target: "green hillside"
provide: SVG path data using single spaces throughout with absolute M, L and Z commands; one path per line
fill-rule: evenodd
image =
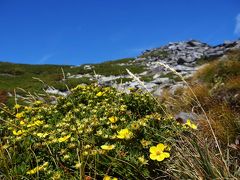
M 144 67 L 130 59 L 106 62 L 101 64 L 95 64 L 93 69 L 87 69 L 82 66 L 78 67 L 47 65 L 26 65 L 1 63 L 1 85 L 2 93 L 0 97 L 4 100 L 4 92 L 8 91 L 12 92 L 14 88 L 21 87 L 36 93 L 26 98 L 30 103 L 12 102 L 12 106 L 1 105 L 0 112 L 0 179 L 70 179 L 91 180 L 100 179 L 107 180 L 128 179 L 137 180 L 148 179 L 240 179 L 240 173 L 240 102 L 240 50 L 227 52 L 225 58 L 215 58 L 205 64 L 190 78 L 186 80 L 177 72 L 172 70 L 173 74 L 177 75 L 179 80 L 184 82 L 185 86 L 177 89 L 174 93 L 170 93 L 170 88 L 165 88 L 160 97 L 155 97 L 150 93 L 135 89 L 130 89 L 130 93 L 120 92 L 112 87 L 99 86 L 95 84 L 87 85 L 79 85 L 80 81 L 86 84 L 91 83 L 79 79 L 70 84 L 70 79 L 63 81 L 62 69 L 65 74 L 95 73 L 108 75 L 112 73 L 116 75 L 125 74 L 126 67 L 136 74 L 144 71 Z M 45 96 L 39 94 L 46 85 L 31 78 L 38 78 L 50 85 L 54 85 L 59 88 L 67 84 L 71 86 L 70 93 L 67 97 L 57 96 L 52 96 L 50 101 L 41 98 Z M 176 118 L 175 115 L 181 112 L 194 113 L 197 118 Z M 120 65 L 124 61 L 124 66 Z

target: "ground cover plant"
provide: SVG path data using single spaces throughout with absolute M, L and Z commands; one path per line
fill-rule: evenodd
M 179 124 L 171 117 L 163 113 L 164 108 L 155 105 L 156 103 L 149 94 L 141 92 L 135 92 L 128 94 L 116 91 L 115 89 L 108 87 L 101 87 L 93 85 L 85 86 L 79 85 L 71 90 L 71 94 L 66 97 L 58 97 L 56 104 L 48 104 L 41 101 L 32 102 L 29 106 L 16 104 L 11 110 L 6 106 L 2 108 L 0 118 L 1 123 L 0 128 L 1 137 L 0 146 L 0 173 L 1 179 L 76 179 L 145 179 L 152 179 L 166 176 L 167 163 L 172 157 L 171 148 L 180 134 L 184 132 L 190 132 L 190 128 L 197 129 L 189 120 L 187 124 Z
M 170 76 L 177 75 L 179 79 L 186 83 L 186 87 L 177 90 L 174 94 L 170 94 L 166 89 L 159 101 L 149 93 L 134 89 L 130 89 L 131 93 L 127 94 L 110 87 L 103 87 L 89 83 L 88 79 L 84 79 L 86 85 L 79 85 L 74 88 L 68 88 L 68 84 L 72 83 L 72 87 L 76 83 L 74 79 L 64 83 L 60 86 L 70 89 L 70 94 L 65 97 L 46 96 L 42 98 L 40 94 L 27 97 L 28 103 L 22 104 L 13 98 L 13 107 L 2 105 L 0 112 L 0 179 L 106 179 L 221 179 L 240 179 L 240 148 L 239 144 L 240 140 L 239 134 L 240 130 L 239 117 L 240 117 L 239 100 L 240 88 L 239 51 L 227 53 L 227 60 L 214 60 L 204 66 L 191 78 L 186 80 L 173 69 L 163 64 L 159 64 L 171 70 Z M 180 124 L 175 120 L 173 115 L 182 111 L 199 114 L 196 123 L 189 119 L 184 119 L 184 123 Z M 135 75 L 128 71 L 132 78 L 145 86 Z M 0 94 L 6 103 L 5 96 L 7 92 L 3 90 Z M 116 64 L 113 62 L 107 62 L 107 64 Z M 122 61 L 129 63 L 129 59 Z

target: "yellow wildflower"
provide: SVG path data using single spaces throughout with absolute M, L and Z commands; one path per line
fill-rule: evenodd
M 26 131 L 22 130 L 17 130 L 19 131 L 13 130 L 13 134 L 17 136 L 21 135 Z
M 103 94 L 103 92 L 99 92 L 95 95 L 98 97 L 102 96 Z
M 71 137 L 71 134 L 68 135 L 60 138 L 58 138 L 58 142 L 63 142 L 67 140 Z
M 43 124 L 43 121 L 38 120 L 34 122 L 35 125 L 39 126 Z
M 23 116 L 24 118 L 24 113 L 22 111 L 21 113 L 17 113 L 16 116 L 16 118 L 21 119 Z
M 83 151 L 82 155 L 83 153 L 83 156 L 85 156 L 89 155 L 89 152 L 87 151 Z
M 118 121 L 118 118 L 114 116 L 108 118 L 111 123 L 114 123 Z
M 103 179 L 104 180 L 118 180 L 118 178 L 109 176 L 107 175 L 105 175 Z
M 105 176 L 104 176 L 103 180 L 111 180 L 111 177 L 107 175 Z
M 120 111 L 126 111 L 127 107 L 126 105 L 121 105 L 120 107 Z
M 197 127 L 193 122 L 192 124 L 189 118 L 185 124 L 186 125 L 193 129 L 197 129 Z
M 22 105 L 16 104 L 15 104 L 14 108 L 17 109 L 19 109 L 21 106 Z
M 20 125 L 24 125 L 26 123 L 24 121 L 20 121 Z
M 132 137 L 133 133 L 126 128 L 125 129 L 121 129 L 118 133 L 117 137 L 120 139 L 130 139 Z
M 138 122 L 136 121 L 135 121 L 131 124 L 131 128 L 135 130 L 139 129 L 140 126 Z
M 102 145 L 101 148 L 105 150 L 111 150 L 115 148 L 115 145 Z
M 140 141 L 142 145 L 144 148 L 148 147 L 151 143 L 151 141 L 148 141 L 144 139 L 143 139 Z
M 55 172 L 51 178 L 52 180 L 56 180 L 61 179 L 61 173 L 59 172 Z
M 166 152 L 163 151 L 168 147 L 164 145 L 165 144 L 160 143 L 156 146 L 149 147 L 151 148 L 149 150 L 151 154 L 150 155 L 150 159 L 159 161 L 163 161 L 165 158 L 169 158 L 170 157 L 170 153 Z
M 144 165 L 148 164 L 148 160 L 145 159 L 144 156 L 140 156 L 142 157 L 138 157 L 139 162 L 143 165 Z
M 43 165 L 35 167 L 34 169 L 27 171 L 27 174 L 32 175 L 30 174 L 34 174 L 40 171 L 44 170 L 45 167 L 48 166 L 49 163 L 47 162 L 46 161 Z
M 32 108 L 27 106 L 25 106 L 24 109 L 29 111 L 33 109 Z
M 41 138 L 45 138 L 48 134 L 49 133 L 37 133 L 36 135 Z
M 35 105 L 39 105 L 43 103 L 42 101 L 38 100 L 34 102 Z
M 75 168 L 78 169 L 81 167 L 81 163 L 77 162 L 75 165 Z
M 66 154 L 68 155 L 64 155 L 63 158 L 66 160 L 70 158 L 70 155 Z

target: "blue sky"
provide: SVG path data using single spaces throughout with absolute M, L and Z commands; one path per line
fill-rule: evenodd
M 140 54 L 145 49 L 161 46 L 170 42 L 195 39 L 212 44 L 216 44 L 221 43 L 225 40 L 234 40 L 240 37 L 240 0 L 0 0 L 0 61 L 37 64 L 71 64 L 76 65 L 86 63 L 93 63 L 127 57 L 134 57 Z

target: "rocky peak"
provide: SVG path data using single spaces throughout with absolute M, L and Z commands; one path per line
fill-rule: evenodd
M 212 46 L 202 42 L 195 40 L 188 40 L 190 41 L 175 42 L 171 42 L 164 46 L 157 48 L 147 50 L 130 62 L 118 64 L 120 66 L 124 65 L 141 66 L 145 67 L 145 71 L 139 74 L 135 74 L 138 78 L 143 79 L 148 79 L 148 81 L 143 83 L 145 84 L 144 90 L 146 87 L 148 91 L 152 91 L 156 95 L 160 95 L 164 88 L 168 87 L 173 93 L 179 87 L 183 87 L 184 85 L 180 78 L 175 75 L 171 70 L 167 69 L 159 64 L 159 62 L 163 63 L 171 67 L 184 77 L 188 77 L 192 75 L 199 68 L 198 61 L 200 59 L 207 59 L 211 58 L 220 57 L 224 55 L 227 51 L 236 49 L 240 49 L 240 40 L 236 41 L 227 41 L 222 44 L 216 46 Z M 123 83 L 117 83 L 117 80 L 122 79 L 131 79 L 131 75 L 108 76 L 104 76 L 99 74 L 97 80 L 100 84 L 109 86 L 113 86 L 119 89 L 127 89 L 130 87 L 139 88 L 143 88 L 138 82 L 129 80 Z M 80 77 L 89 77 L 89 74 L 85 74 Z M 90 67 L 94 69 L 94 65 Z M 73 77 L 78 78 L 76 75 Z M 83 68 L 89 68 L 88 66 Z

